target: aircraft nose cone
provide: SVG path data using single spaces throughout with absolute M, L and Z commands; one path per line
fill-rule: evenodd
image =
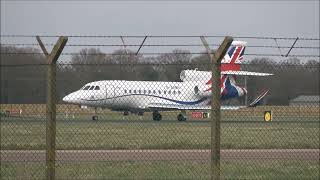
M 62 99 L 64 102 L 70 102 L 71 98 L 70 94 L 66 96 Z
M 65 102 L 70 103 L 75 103 L 76 102 L 78 98 L 77 99 L 78 95 L 77 97 L 77 92 L 73 92 L 73 93 L 66 95 L 68 96 L 63 97 L 63 99 L 61 99 Z
M 79 96 L 78 92 L 74 92 L 70 94 L 69 94 L 61 99 L 63 100 L 63 101 L 67 103 L 73 103 L 77 104 L 79 100 Z

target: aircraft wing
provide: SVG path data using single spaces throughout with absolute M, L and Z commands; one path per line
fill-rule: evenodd
M 152 109 L 173 110 L 207 110 L 211 109 L 211 107 L 210 105 L 206 106 L 185 105 L 172 104 L 158 103 L 150 103 L 148 106 L 148 108 Z M 249 106 L 221 106 L 221 110 L 236 110 L 242 108 L 256 107 L 257 106 L 261 104 L 264 98 L 267 94 L 270 91 L 268 90 L 264 90 L 251 104 L 250 102 Z
M 189 105 L 191 106 L 185 105 L 168 104 L 158 103 L 152 103 L 147 106 L 151 109 L 155 109 L 172 110 L 210 110 L 211 108 L 211 106 L 199 106 Z M 247 106 L 221 106 L 221 110 L 236 110 L 241 108 L 245 108 Z
M 202 106 L 186 105 L 169 104 L 159 103 L 152 103 L 147 106 L 151 109 L 156 109 L 173 110 L 196 110 L 207 109 L 211 109 L 211 107 L 209 106 Z

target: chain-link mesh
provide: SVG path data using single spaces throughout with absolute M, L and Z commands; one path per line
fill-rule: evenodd
M 194 56 L 187 54 L 168 54 L 152 57 L 117 55 L 86 56 L 84 52 L 72 57 L 69 63 L 57 63 L 56 82 L 56 128 L 56 148 L 55 175 L 56 179 L 211 179 L 211 166 L 211 116 L 210 112 L 211 98 L 210 73 L 211 63 L 206 55 Z M 220 164 L 221 178 L 226 179 L 319 179 L 319 137 L 320 133 L 319 106 L 319 60 L 301 61 L 297 59 L 290 59 L 286 61 L 275 61 L 271 59 L 256 58 L 245 61 L 237 75 L 224 73 L 221 77 L 221 151 Z M 1 179 L 46 179 L 46 112 L 47 85 L 46 76 L 48 65 L 35 64 L 31 65 L 18 63 L 9 65 L 2 63 L 1 74 Z M 269 90 L 262 103 L 255 107 L 250 107 L 263 90 Z M 246 72 L 257 72 L 274 74 L 269 76 L 251 76 Z M 4 56 L 1 61 L 14 61 L 10 57 Z M 43 57 L 39 55 L 39 62 L 44 61 Z

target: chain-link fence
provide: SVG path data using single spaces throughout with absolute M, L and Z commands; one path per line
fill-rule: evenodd
M 83 50 L 79 53 L 72 56 L 70 60 L 58 63 L 56 69 L 56 104 L 55 159 L 54 166 L 56 179 L 210 179 L 212 175 L 211 168 L 211 99 L 211 62 L 207 54 L 193 54 L 187 51 L 176 50 L 172 53 L 162 54 L 154 56 L 129 54 L 124 49 L 109 55 L 92 48 Z M 222 63 L 221 68 L 221 140 L 220 173 L 222 179 L 316 179 L 320 178 L 319 169 L 320 124 L 319 115 L 319 57 L 307 59 L 281 59 L 244 57 L 240 50 L 237 55 L 237 46 L 232 52 L 232 46 L 227 53 L 231 60 L 236 55 L 236 62 Z M 44 58 L 41 54 L 25 54 L 18 48 L 1 47 L 1 179 L 46 179 L 47 119 L 46 104 L 47 89 L 46 73 L 49 65 L 43 64 Z M 29 53 L 33 50 L 23 48 Z

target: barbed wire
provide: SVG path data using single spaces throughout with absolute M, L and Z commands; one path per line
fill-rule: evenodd
M 71 47 L 124 47 L 127 53 L 119 52 L 121 53 L 91 53 L 69 52 L 62 53 L 61 55 L 66 56 L 84 55 L 89 56 L 97 56 L 106 55 L 115 56 L 117 55 L 122 56 L 145 55 L 187 55 L 204 55 L 208 53 L 204 52 L 190 52 L 188 49 L 183 52 L 135 52 L 127 52 L 126 47 L 139 47 L 139 51 L 141 47 L 203 47 L 202 44 L 189 43 L 179 44 L 143 44 L 122 44 L 66 44 L 66 46 Z M 320 53 L 306 54 L 297 54 L 289 55 L 289 52 L 293 49 L 315 49 L 319 50 L 320 47 L 316 46 L 294 46 L 297 40 L 305 40 L 309 41 L 320 40 L 319 38 L 310 38 L 288 37 L 273 37 L 255 36 L 257 37 L 249 36 L 236 36 L 233 38 L 260 39 L 271 39 L 276 41 L 280 39 L 285 40 L 295 40 L 294 44 L 290 46 L 268 45 L 251 45 L 245 46 L 251 48 L 264 48 L 279 49 L 281 53 L 245 53 L 245 55 L 250 56 L 258 56 L 281 57 L 320 57 Z M 176 38 L 174 37 L 183 38 L 181 37 L 188 38 L 192 37 L 199 38 L 201 36 L 118 36 L 96 35 L 68 35 L 68 37 L 83 38 L 146 38 Z M 36 43 L 0 43 L 0 46 L 8 47 L 21 46 L 25 47 L 36 46 L 40 46 Z M 1 52 L 2 55 L 44 55 L 43 53 L 37 52 L 9 52 Z M 33 38 L 38 37 L 35 35 L 0 35 L 2 37 L 15 38 L 28 37 Z M 60 37 L 60 35 L 40 35 L 40 37 Z M 286 55 L 282 54 L 280 49 L 290 49 Z M 53 46 L 56 44 L 50 43 L 46 43 L 45 46 Z M 221 44 L 209 44 L 209 46 L 213 46 L 217 47 Z M 223 36 L 202 36 L 205 37 L 225 37 Z
M 118 56 L 136 56 L 136 54 L 134 53 L 127 53 L 129 54 L 121 53 L 84 53 L 86 54 L 78 53 L 61 53 L 61 55 L 66 56 L 74 56 L 78 55 L 89 56 L 99 56 L 103 55 Z M 205 52 L 152 52 L 148 53 L 147 52 L 143 53 L 139 53 L 138 55 L 206 55 L 209 53 Z M 251 56 L 264 56 L 283 57 L 320 57 L 320 55 L 300 54 L 290 55 L 284 56 L 286 55 L 276 54 L 269 54 L 249 53 L 244 53 L 244 55 Z M 1 55 L 44 55 L 44 53 L 34 52 L 1 52 Z M 212 55 L 215 53 L 211 53 Z
M 188 35 L 122 35 L 113 35 L 115 36 L 109 35 L 39 35 L 40 38 L 41 37 L 47 37 L 54 38 L 62 36 L 65 36 L 75 38 L 122 38 L 120 37 L 129 38 L 143 38 L 147 36 L 149 38 L 198 38 L 202 36 Z M 294 40 L 298 38 L 300 40 L 315 40 L 319 42 L 320 38 L 316 38 L 296 37 L 278 37 L 258 36 L 232 36 L 235 38 L 244 39 L 269 39 L 288 40 Z M 38 35 L 12 35 L 8 34 L 10 35 L 0 35 L 0 37 L 15 38 L 23 37 L 28 38 L 34 38 L 38 36 Z M 203 37 L 212 38 L 221 38 L 226 36 L 218 35 L 203 35 Z
M 287 46 L 280 46 L 260 45 L 246 45 L 246 47 L 253 48 L 282 48 L 305 49 L 320 49 L 320 45 L 319 47 L 313 46 L 299 46 L 295 47 Z M 203 47 L 203 45 L 201 44 L 145 44 L 141 46 L 144 47 Z M 64 46 L 77 47 L 122 47 L 125 45 L 121 44 L 67 44 Z M 39 46 L 39 44 L 33 43 L 1 43 L 0 46 Z M 140 44 L 127 44 L 124 46 L 131 47 L 139 47 L 142 45 Z M 221 45 L 219 44 L 207 44 L 210 46 L 215 46 L 217 47 Z M 53 46 L 56 44 L 50 43 L 46 44 L 43 45 L 47 46 Z
M 185 67 L 199 65 L 203 66 L 203 67 L 212 65 L 212 63 L 194 63 L 196 62 L 189 63 L 183 62 L 185 63 L 172 63 L 168 62 L 164 63 L 160 62 L 137 62 L 133 61 L 132 63 L 122 63 L 118 62 L 118 63 L 113 62 L 95 63 L 73 63 L 75 62 L 66 63 L 58 62 L 57 65 L 60 66 L 97 66 L 101 65 L 106 66 L 165 66 L 163 65 L 168 66 L 166 65 L 173 66 L 187 66 Z M 277 66 L 281 67 L 285 65 L 287 67 L 296 67 L 311 68 L 315 68 L 319 69 L 319 64 L 312 65 L 303 63 L 299 64 L 295 64 L 284 62 L 274 62 L 273 60 L 272 64 L 267 64 L 263 63 L 264 66 Z M 11 64 L 0 64 L 0 67 L 10 67 L 31 66 L 48 66 L 48 64 L 44 62 L 45 63 L 31 63 Z M 261 63 L 255 62 L 245 62 L 247 63 L 243 63 L 240 65 L 247 66 L 261 66 Z M 64 61 L 68 61 L 66 60 L 61 60 Z

